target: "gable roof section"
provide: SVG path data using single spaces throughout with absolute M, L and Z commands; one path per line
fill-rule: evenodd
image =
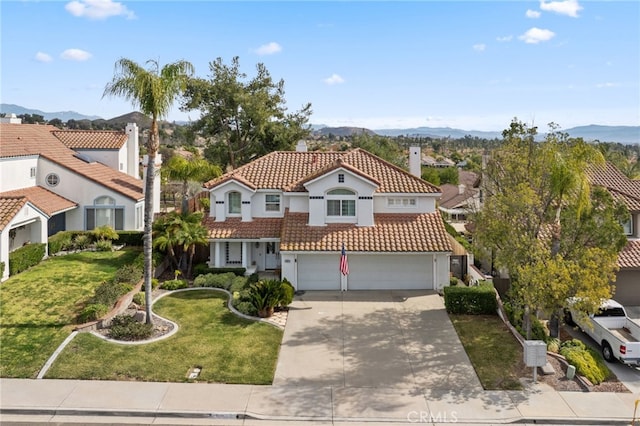
M 77 207 L 77 203 L 73 202 L 42 187 L 38 186 L 32 187 L 0 193 L 0 199 L 19 197 L 24 198 L 44 213 L 50 217 L 58 213 L 72 209 Z
M 618 266 L 621 268 L 640 268 L 640 240 L 629 240 L 627 244 L 619 254 L 618 259 Z
M 16 197 L 10 197 L 0 198 L 0 231 L 4 230 L 7 225 L 27 202 L 26 197 L 14 196 Z
M 144 199 L 142 181 L 97 162 L 88 163 L 77 157 L 75 152 L 63 144 L 53 133 L 58 128 L 48 125 L 8 124 L 2 123 L 0 129 L 0 157 L 13 157 L 38 155 L 66 168 L 79 175 L 136 201 Z
M 128 139 L 128 135 L 122 131 L 107 131 L 99 130 L 95 131 L 75 130 L 56 130 L 51 132 L 67 147 L 71 149 L 114 149 L 118 150 L 124 146 Z
M 637 212 L 640 211 L 640 181 L 630 179 L 612 164 L 607 162 L 605 166 L 599 167 L 591 167 L 589 173 L 592 184 L 606 188 L 615 198 L 625 203 L 629 210 Z
M 322 226 L 308 226 L 308 213 L 287 213 L 284 220 L 280 244 L 280 251 L 340 251 L 343 241 L 348 251 L 363 252 L 451 252 L 452 248 L 441 217 L 439 212 L 419 214 L 374 214 L 375 226 L 359 227 L 354 224 L 339 223 Z
M 440 193 L 439 188 L 376 156 L 361 149 L 357 149 L 347 152 L 315 152 L 279 151 L 268 154 L 204 184 L 204 188 L 211 189 L 230 180 L 237 179 L 249 186 L 258 189 L 277 189 L 290 192 L 307 192 L 302 184 L 308 180 L 319 176 L 323 170 L 330 171 L 338 167 L 342 167 L 380 184 L 376 192 L 383 193 L 416 193 L 435 194 Z M 341 161 L 339 166 L 337 160 Z

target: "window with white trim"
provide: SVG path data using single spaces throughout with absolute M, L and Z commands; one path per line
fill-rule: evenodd
M 135 215 L 136 220 L 135 227 L 137 229 L 143 228 L 144 222 L 143 214 L 144 212 L 144 206 L 142 205 L 137 205 L 136 208 L 135 213 L 136 217 Z
M 394 197 L 387 199 L 387 203 L 388 207 L 397 208 L 401 208 L 414 207 L 418 204 L 416 198 L 406 197 Z
M 228 214 L 232 215 L 237 214 L 241 214 L 241 194 L 235 191 L 233 192 L 228 193 Z
M 60 179 L 58 175 L 54 173 L 50 173 L 46 176 L 45 181 L 48 186 L 54 187 L 58 185 L 60 180 Z
M 622 223 L 623 231 L 626 236 L 630 236 L 633 235 L 633 216 L 631 216 L 626 222 Z
M 98 227 L 107 225 L 116 230 L 124 230 L 124 208 L 120 206 L 116 206 L 114 198 L 107 196 L 102 196 L 95 199 L 93 207 L 87 207 L 85 210 L 85 216 L 86 230 L 92 230 Z
M 355 217 L 356 213 L 356 193 L 347 189 L 335 189 L 328 192 L 326 196 L 327 216 L 334 217 Z
M 278 194 L 266 194 L 265 197 L 265 211 L 270 212 L 280 212 L 280 195 Z
M 30 178 L 35 178 L 36 176 L 36 167 L 31 167 L 30 170 Z

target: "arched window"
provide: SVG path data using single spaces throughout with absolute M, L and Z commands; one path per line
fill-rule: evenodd
M 100 196 L 94 199 L 94 203 L 92 207 L 86 207 L 85 214 L 86 230 L 92 230 L 98 227 L 107 225 L 116 230 L 124 230 L 124 208 L 120 206 L 116 206 L 116 200 L 109 196 Z
M 335 189 L 327 192 L 326 198 L 327 204 L 327 216 L 336 217 L 355 217 L 356 213 L 356 193 L 347 189 Z
M 232 215 L 237 214 L 241 214 L 241 195 L 238 191 L 228 192 L 228 214 Z

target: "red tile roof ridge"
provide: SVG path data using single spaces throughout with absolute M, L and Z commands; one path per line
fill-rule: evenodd
M 55 193 L 41 186 L 33 186 L 0 193 L 0 198 L 23 197 L 25 198 L 41 211 L 50 217 L 60 212 L 68 210 L 77 207 L 77 203 L 65 197 Z
M 6 226 L 15 216 L 20 210 L 28 201 L 26 197 L 0 197 L 0 231 L 2 231 Z

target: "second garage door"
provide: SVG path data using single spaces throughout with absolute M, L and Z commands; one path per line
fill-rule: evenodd
M 401 254 L 403 255 L 386 254 L 384 255 L 349 255 L 349 262 L 350 273 L 348 277 L 348 290 L 378 290 L 401 289 L 433 289 L 433 263 L 431 255 Z
M 298 283 L 298 290 L 340 290 L 339 255 L 334 254 L 330 255 L 320 254 L 297 255 Z

